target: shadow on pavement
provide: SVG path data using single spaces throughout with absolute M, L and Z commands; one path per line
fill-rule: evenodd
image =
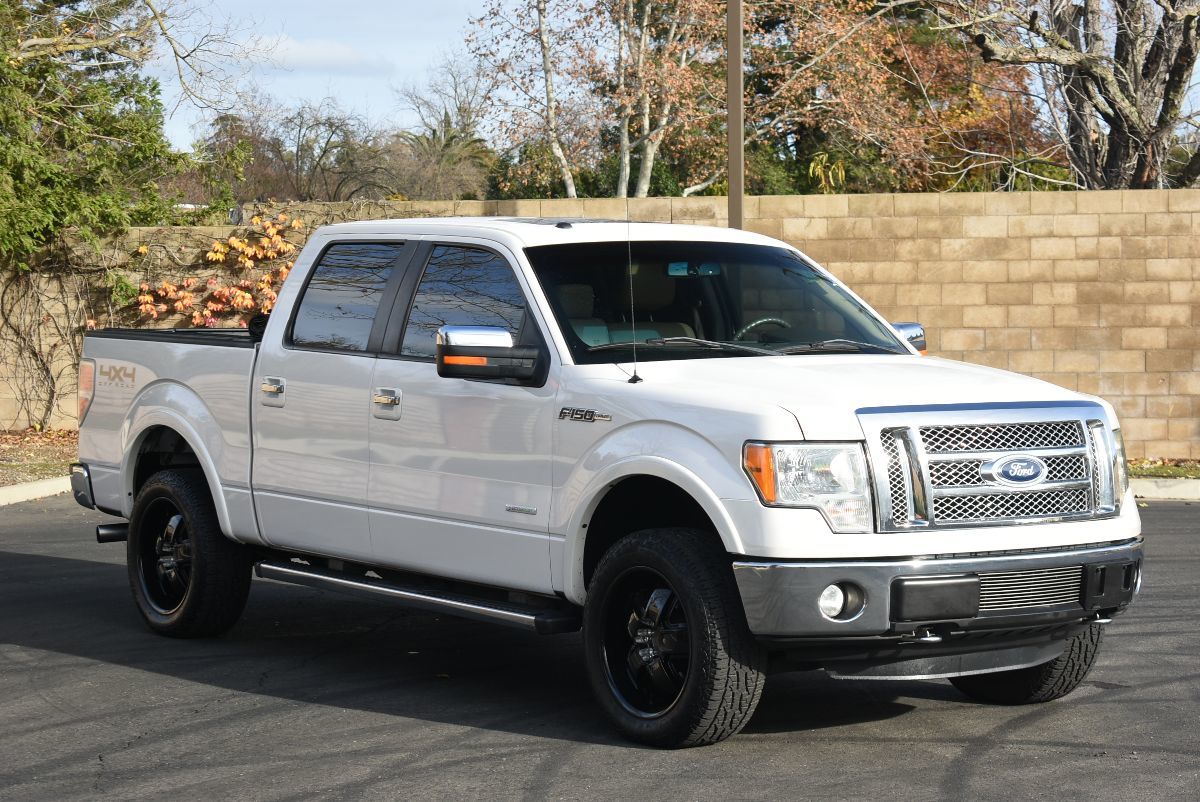
M 578 635 L 545 636 L 256 580 L 243 620 L 223 638 L 200 640 L 175 640 L 151 634 L 144 626 L 129 595 L 125 570 L 119 564 L 0 551 L 0 642 L 63 654 L 247 694 L 575 742 L 624 744 L 606 724 L 587 687 Z M 958 699 L 946 683 L 844 682 L 813 672 L 772 676 L 748 733 L 814 730 L 897 717 L 913 708 L 894 699 L 898 695 Z

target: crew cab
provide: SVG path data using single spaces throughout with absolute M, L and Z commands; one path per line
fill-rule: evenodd
M 625 737 L 660 746 L 705 745 L 736 734 L 751 718 L 769 672 L 819 669 L 846 678 L 947 678 L 974 699 L 1006 704 L 1046 702 L 1077 688 L 1096 658 L 1104 625 L 1130 603 L 1141 585 L 1142 549 L 1139 515 L 1128 486 L 1119 423 L 1110 404 L 1029 377 L 924 355 L 924 331 L 915 323 L 890 324 L 838 280 L 792 246 L 761 235 L 709 227 L 581 220 L 448 218 L 361 222 L 322 227 L 307 241 L 270 314 L 242 330 L 104 330 L 87 333 L 80 371 L 80 459 L 71 476 L 77 501 L 128 521 L 98 527 L 100 541 L 125 541 L 132 596 L 150 629 L 174 637 L 215 636 L 237 623 L 253 577 L 350 592 L 551 634 L 581 630 L 590 682 L 602 708 Z

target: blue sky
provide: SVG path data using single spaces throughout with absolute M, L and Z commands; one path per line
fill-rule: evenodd
M 210 9 L 213 19 L 232 18 L 237 24 L 252 28 L 254 33 L 276 43 L 272 64 L 254 65 L 252 76 L 264 92 L 286 103 L 334 97 L 344 107 L 365 114 L 374 121 L 386 119 L 406 121 L 394 98 L 393 88 L 408 83 L 420 84 L 441 53 L 461 47 L 470 16 L 479 12 L 479 0 L 294 0 L 285 3 L 248 0 L 201 0 L 196 7 Z M 187 149 L 196 137 L 194 127 L 204 115 L 184 104 L 166 123 L 166 132 L 175 146 Z M 165 100 L 170 111 L 175 96 L 171 82 L 162 64 L 155 70 L 162 75 Z

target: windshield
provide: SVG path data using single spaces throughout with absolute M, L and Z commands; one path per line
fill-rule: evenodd
M 761 245 L 703 242 L 631 242 L 618 241 L 530 247 L 525 251 L 578 364 L 631 361 L 633 341 L 637 342 L 639 360 L 654 360 L 818 353 L 909 353 L 893 334 L 843 288 L 788 249 Z

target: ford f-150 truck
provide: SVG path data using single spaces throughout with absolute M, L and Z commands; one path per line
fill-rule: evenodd
M 176 638 L 218 634 L 236 624 L 253 577 L 350 592 L 547 633 L 581 630 L 589 678 L 601 706 L 625 737 L 666 747 L 713 743 L 738 732 L 753 714 L 770 671 L 821 669 L 842 678 L 947 678 L 968 697 L 999 704 L 1046 702 L 1076 689 L 1096 659 L 1104 624 L 1129 604 L 1141 585 L 1142 539 L 1116 415 L 1108 403 L 1028 377 L 924 355 L 924 331 L 915 323 L 890 324 L 829 273 L 788 244 L 742 231 L 674 225 L 547 219 L 428 219 L 341 224 L 318 229 L 305 246 L 269 317 L 243 330 L 103 330 L 87 334 L 80 372 L 80 462 L 72 468 L 78 502 L 128 520 L 98 526 L 98 540 L 125 541 L 131 594 L 150 629 Z

